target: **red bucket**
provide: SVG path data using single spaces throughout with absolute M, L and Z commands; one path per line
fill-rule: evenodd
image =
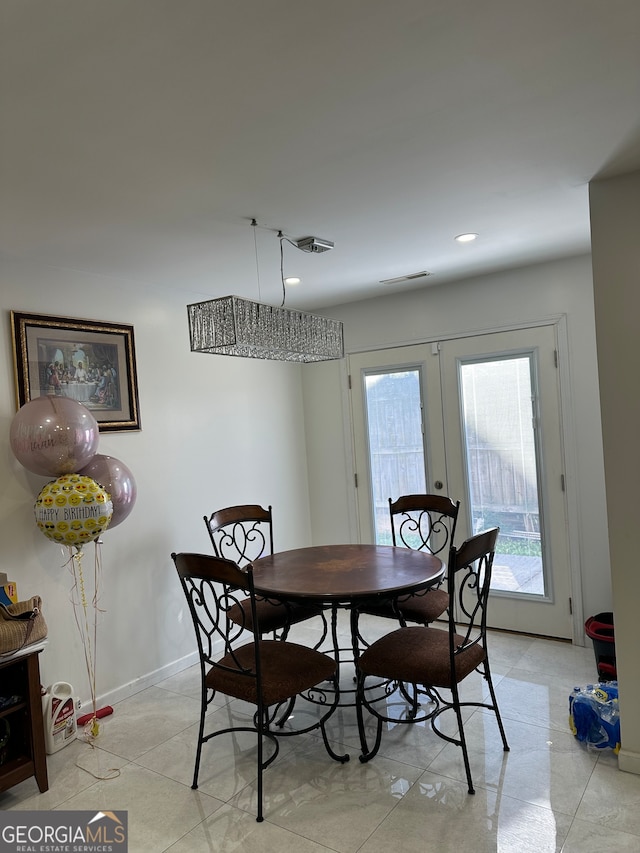
M 617 679 L 614 625 L 612 612 L 604 612 L 591 617 L 586 621 L 585 626 L 586 633 L 592 640 L 599 678 L 604 681 Z

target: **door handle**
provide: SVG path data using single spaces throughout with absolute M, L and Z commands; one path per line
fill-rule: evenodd
M 437 480 L 434 482 L 434 486 L 437 490 L 441 490 L 443 487 L 443 482 L 439 480 Z

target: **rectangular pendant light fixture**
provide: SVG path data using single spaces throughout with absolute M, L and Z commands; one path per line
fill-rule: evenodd
M 235 296 L 227 296 L 187 306 L 189 325 L 191 351 L 242 357 L 307 363 L 344 358 L 343 327 L 342 322 L 292 309 L 273 306 Z

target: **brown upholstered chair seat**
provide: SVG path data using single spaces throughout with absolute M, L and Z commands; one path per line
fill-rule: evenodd
M 378 640 L 366 649 L 359 658 L 358 665 L 363 674 L 384 678 L 393 678 L 401 682 L 445 688 L 451 688 L 452 684 L 449 654 L 449 631 L 419 626 L 408 626 L 394 631 Z M 484 648 L 476 643 L 456 656 L 456 681 L 460 682 L 485 660 Z M 458 647 L 464 643 L 464 637 L 455 634 L 455 642 Z
M 388 618 L 401 618 L 407 622 L 412 622 L 426 625 L 435 621 L 446 612 L 449 602 L 449 597 L 446 589 L 432 589 L 422 594 L 418 594 L 398 600 L 395 604 L 386 600 L 379 603 L 368 604 L 360 611 L 368 614 Z
M 262 679 L 262 701 L 265 706 L 276 705 L 307 689 L 310 685 L 328 681 L 334 676 L 336 669 L 335 661 L 323 654 L 307 647 L 293 643 L 270 640 L 261 640 L 260 645 L 260 652 Z M 252 703 L 257 704 L 256 681 L 220 668 L 210 669 L 205 678 L 206 686 L 227 695 Z M 235 669 L 239 666 L 255 671 L 255 643 L 250 643 L 236 650 L 234 655 L 227 655 L 218 661 L 219 667 L 227 666 L 231 669 Z
M 260 635 L 265 635 L 322 614 L 322 608 L 309 605 L 279 602 L 269 599 L 261 599 L 256 597 L 256 609 Z M 229 618 L 237 624 L 243 625 L 246 629 L 252 631 L 253 629 L 250 601 L 247 599 L 231 607 L 229 611 Z

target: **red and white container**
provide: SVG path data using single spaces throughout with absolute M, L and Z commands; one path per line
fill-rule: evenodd
M 65 682 L 56 682 L 47 688 L 42 698 L 43 704 L 43 713 L 45 736 L 45 746 L 47 754 L 53 754 L 73 741 L 76 737 L 77 730 L 76 717 L 76 702 L 72 686 Z

